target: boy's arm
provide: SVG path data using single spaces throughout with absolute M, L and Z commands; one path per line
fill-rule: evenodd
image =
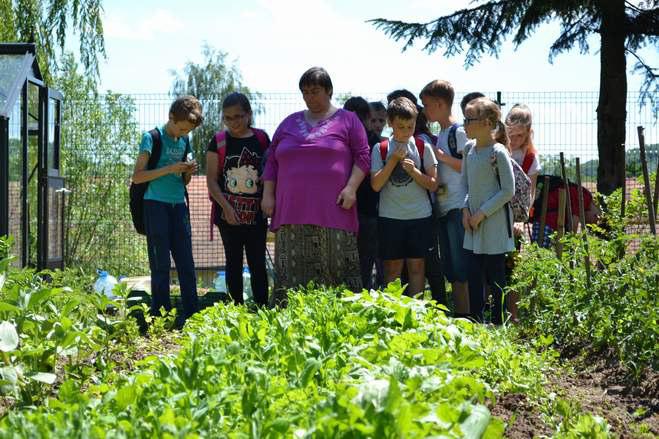
M 455 158 L 449 154 L 447 154 L 439 148 L 436 148 L 436 154 L 437 160 L 442 162 L 446 164 L 450 167 L 457 172 L 461 172 L 462 166 L 462 160 Z
M 425 169 L 426 173 L 425 174 L 415 167 L 407 173 L 412 177 L 414 181 L 425 189 L 429 191 L 434 192 L 437 188 L 436 167 L 432 166 Z
M 389 159 L 385 164 L 385 166 L 378 171 L 371 173 L 371 186 L 374 191 L 379 192 L 384 186 L 389 179 L 397 163 L 396 160 Z
M 438 183 L 437 176 L 437 162 L 431 145 L 427 144 L 425 146 L 422 163 L 424 163 L 424 173 L 416 167 L 414 161 L 406 158 L 403 163 L 403 167 L 408 174 L 412 177 L 414 181 L 425 189 L 432 192 L 436 191 Z
M 136 162 L 132 178 L 132 182 L 136 184 L 145 183 L 171 173 L 183 173 L 189 170 L 189 165 L 184 162 L 178 162 L 171 165 L 151 170 L 146 170 L 149 158 L 149 153 L 147 152 L 140 153 Z

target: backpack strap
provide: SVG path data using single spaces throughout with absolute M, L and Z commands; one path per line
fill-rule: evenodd
M 535 155 L 532 151 L 528 151 L 525 155 L 521 166 L 524 172 L 524 173 L 528 175 L 528 173 L 535 159 Z
M 415 142 L 420 159 L 421 167 L 421 172 L 423 173 L 425 168 L 424 167 L 424 161 L 425 143 L 424 139 L 419 136 L 415 136 Z
M 162 141 L 160 132 L 157 127 L 149 131 L 149 133 L 152 139 L 152 148 L 147 165 L 147 170 L 151 170 L 156 168 L 162 152 Z
M 184 136 L 186 137 L 183 137 L 185 144 L 185 148 L 184 155 L 182 159 L 182 161 L 187 161 L 187 156 L 192 150 L 190 142 L 189 136 Z
M 254 134 L 262 149 L 262 151 L 266 151 L 269 146 L 269 140 L 267 134 L 263 130 L 255 128 L 250 128 Z
M 457 123 L 453 123 L 449 129 L 448 140 L 448 147 L 451 154 L 454 158 L 461 160 L 463 157 L 463 155 L 457 151 L 457 129 L 461 126 Z
M 216 133 L 214 137 L 216 144 L 216 152 L 218 156 L 217 169 L 218 178 L 224 172 L 224 163 L 226 156 L 226 130 L 221 130 Z M 213 199 L 210 191 L 208 195 L 211 202 L 210 229 L 209 227 L 210 237 L 210 241 L 214 241 L 214 227 L 216 218 L 219 213 L 217 203 Z
M 507 227 L 508 237 L 512 239 L 512 231 L 513 225 L 510 219 L 510 201 L 504 204 Z M 500 190 L 502 189 L 501 183 L 496 155 L 496 154 L 493 150 L 490 160 L 493 166 L 498 185 Z
M 419 155 L 421 163 L 421 171 L 424 172 L 424 161 L 425 143 L 424 139 L 419 136 L 414 136 L 415 144 L 417 148 Z M 389 140 L 384 138 L 379 144 L 380 153 L 383 163 L 386 161 L 387 151 L 388 153 Z
M 387 153 L 388 152 L 389 140 L 387 139 L 383 139 L 379 144 L 380 155 L 383 163 L 386 161 Z

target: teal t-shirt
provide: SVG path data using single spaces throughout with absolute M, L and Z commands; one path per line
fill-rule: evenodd
M 153 200 L 168 203 L 184 203 L 184 184 L 181 175 L 170 173 L 149 182 L 149 185 L 143 199 Z M 160 158 L 155 169 L 161 168 L 182 161 L 185 153 L 186 145 L 185 139 L 181 137 L 176 141 L 167 134 L 164 127 L 158 127 L 161 137 L 162 146 Z M 139 150 L 140 153 L 145 152 L 151 153 L 153 145 L 153 141 L 149 131 L 143 134 Z

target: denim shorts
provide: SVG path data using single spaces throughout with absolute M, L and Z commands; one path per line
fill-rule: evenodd
M 465 232 L 462 222 L 462 213 L 461 209 L 452 209 L 445 215 L 439 219 L 439 230 L 440 256 L 444 273 L 449 282 L 466 282 L 468 277 L 467 262 L 468 264 L 468 256 L 466 250 L 464 250 L 464 236 Z

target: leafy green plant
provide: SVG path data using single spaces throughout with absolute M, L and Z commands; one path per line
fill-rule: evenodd
M 0 426 L 18 436 L 31 432 L 47 432 L 51 435 L 97 437 L 115 436 L 186 437 L 390 437 L 502 437 L 506 425 L 491 415 L 486 405 L 500 392 L 513 391 L 541 395 L 548 363 L 525 346 L 513 343 L 504 330 L 494 330 L 462 320 L 452 320 L 432 304 L 403 296 L 401 284 L 392 284 L 384 291 L 358 295 L 338 290 L 326 291 L 314 289 L 291 293 L 287 309 L 249 311 L 246 307 L 220 303 L 193 316 L 186 325 L 183 349 L 174 357 L 145 357 L 134 374 L 91 387 L 82 395 L 71 381 L 62 384 L 58 398 L 35 410 L 9 413 Z
M 551 251 L 533 246 L 529 247 L 520 262 L 513 277 L 514 283 L 511 288 L 519 292 L 521 297 L 520 310 L 525 331 L 531 338 L 549 335 L 567 354 L 612 354 L 637 376 L 646 367 L 657 369 L 659 365 L 656 348 L 659 344 L 658 313 L 657 299 L 659 290 L 659 241 L 653 236 L 640 237 L 638 252 L 620 254 L 619 249 L 626 247 L 626 243 L 637 237 L 622 235 L 610 241 L 589 237 L 590 256 L 592 264 L 592 281 L 589 289 L 583 264 L 586 249 L 581 237 L 569 236 L 562 241 L 566 250 L 559 261 Z

